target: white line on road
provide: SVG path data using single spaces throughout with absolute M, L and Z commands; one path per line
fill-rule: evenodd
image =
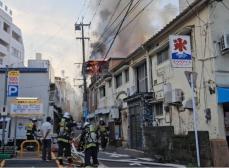
M 129 155 L 125 154 L 120 154 L 107 152 L 101 152 L 101 153 L 109 155 L 112 157 L 131 157 Z
M 138 159 L 121 159 L 119 160 L 115 159 L 117 160 L 113 159 L 109 159 L 99 158 L 100 161 L 116 162 L 129 163 L 139 163 L 145 165 L 151 165 L 165 167 L 173 167 L 182 168 L 186 168 L 185 166 L 176 164 L 172 164 L 164 163 L 166 164 L 152 162 L 138 161 Z

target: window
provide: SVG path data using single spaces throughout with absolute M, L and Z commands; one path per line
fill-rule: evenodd
M 169 49 L 167 46 L 167 48 L 157 53 L 157 65 L 158 65 L 164 62 L 165 60 L 166 62 L 169 58 Z
M 112 86 L 112 80 L 108 80 L 108 87 L 111 88 Z
M 17 32 L 12 31 L 12 36 L 16 41 L 21 42 L 21 36 L 16 33 Z
M 156 115 L 159 116 L 163 115 L 163 102 L 160 102 L 153 105 L 153 110 Z
M 3 65 L 3 60 L 4 59 L 0 58 L 0 65 Z
M 105 97 L 106 93 L 105 95 L 105 86 L 101 86 L 99 89 L 100 94 L 100 98 Z
M 23 57 L 21 55 L 21 52 L 13 47 L 12 48 L 11 55 L 15 57 L 19 58 Z
M 3 121 L 0 121 L 0 129 L 3 129 L 3 125 Z M 7 121 L 4 122 L 5 124 L 4 123 L 5 129 L 7 125 Z
M 4 6 L 3 5 L 3 4 L 0 0 L 0 7 Z
M 121 73 L 115 77 L 116 81 L 116 88 L 120 87 L 122 84 L 122 73 Z
M 9 44 L 3 40 L 1 38 L 0 40 L 0 45 L 4 46 L 4 47 L 8 48 Z
M 146 63 L 143 64 L 136 68 L 137 80 L 137 90 L 138 94 L 140 92 L 147 92 L 147 74 L 146 67 Z
M 3 26 L 3 30 L 8 33 L 9 33 L 10 30 L 10 26 L 6 23 L 4 22 Z
M 8 11 L 8 6 L 5 6 L 5 10 Z
M 129 80 L 129 69 L 126 69 L 125 72 L 125 82 L 128 82 Z

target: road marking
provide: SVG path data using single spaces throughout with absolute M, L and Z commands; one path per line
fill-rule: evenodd
M 117 157 L 115 158 L 122 157 L 131 157 L 129 155 L 125 154 L 117 154 L 116 152 L 112 153 L 108 152 L 100 152 L 104 154 L 110 155 L 110 157 Z
M 136 162 L 132 163 L 129 163 L 130 166 L 141 166 L 143 164 Z
M 137 160 L 139 159 L 109 159 L 99 158 L 100 161 L 116 162 L 129 163 L 136 163 L 136 161 L 141 164 L 144 165 L 160 166 L 161 167 L 171 167 L 182 168 L 186 168 L 185 166 L 176 164 L 170 164 L 164 163 L 166 164 L 152 162 L 140 161 Z
M 140 160 L 147 161 L 151 161 L 152 162 L 156 160 L 149 158 L 137 158 Z

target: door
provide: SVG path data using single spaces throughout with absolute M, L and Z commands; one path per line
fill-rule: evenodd
M 135 149 L 142 150 L 142 141 L 143 137 L 142 136 L 141 119 L 140 110 L 140 106 L 132 106 L 134 107 L 130 107 L 130 138 L 131 148 Z

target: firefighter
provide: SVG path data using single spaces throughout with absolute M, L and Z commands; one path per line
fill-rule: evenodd
M 58 158 L 60 165 L 63 165 L 63 154 L 67 159 L 69 164 L 73 163 L 72 162 L 71 153 L 71 135 L 73 124 L 72 119 L 71 121 L 71 116 L 69 112 L 65 112 L 59 124 L 59 128 L 58 139 L 57 138 L 58 144 Z
M 36 118 L 32 118 L 31 121 L 32 122 L 27 125 L 27 133 L 26 131 L 27 140 L 34 140 L 36 136 L 37 126 L 36 127 L 37 119 Z
M 97 146 L 98 138 L 96 130 L 94 126 L 88 122 L 85 122 L 83 128 L 81 135 L 80 142 L 80 146 L 83 146 L 85 153 L 85 159 L 84 157 L 85 163 L 85 167 L 91 167 L 89 166 L 97 167 L 99 163 L 98 162 L 97 156 L 98 154 Z M 91 157 L 93 161 L 93 164 L 91 164 Z
M 108 130 L 105 122 L 101 117 L 99 123 L 99 124 L 97 128 L 98 133 L 101 144 L 100 143 L 102 150 L 105 150 L 108 140 Z

